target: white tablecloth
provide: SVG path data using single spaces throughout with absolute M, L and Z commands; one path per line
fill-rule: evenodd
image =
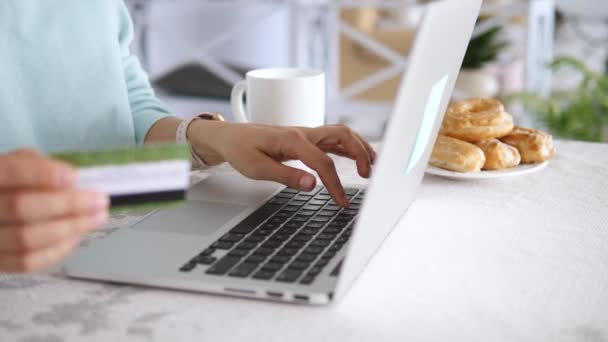
M 542 172 L 520 178 L 469 182 L 426 177 L 417 200 L 342 302 L 326 307 L 306 307 L 217 296 L 70 280 L 59 275 L 13 276 L 0 274 L 0 341 L 120 341 L 124 340 L 183 341 L 501 341 L 608 341 L 608 145 L 560 142 L 557 158 Z M 135 215 L 115 217 L 110 228 L 96 235 L 102 235 L 137 219 Z M 340 161 L 341 174 L 348 180 L 356 180 L 353 165 Z

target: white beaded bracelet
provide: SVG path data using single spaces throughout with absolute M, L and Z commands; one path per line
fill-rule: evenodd
M 176 136 L 176 142 L 180 144 L 189 144 L 191 153 L 192 161 L 192 169 L 199 169 L 204 168 L 209 166 L 205 162 L 201 157 L 197 155 L 192 146 L 189 142 L 187 135 L 188 129 L 193 122 L 197 120 L 213 120 L 224 121 L 223 115 L 216 113 L 202 113 L 181 122 L 177 129 Z

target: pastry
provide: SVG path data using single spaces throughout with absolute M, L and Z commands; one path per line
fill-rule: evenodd
M 516 126 L 510 134 L 500 139 L 505 143 L 511 145 L 517 148 L 521 156 L 522 162 L 526 164 L 543 162 L 552 158 L 556 152 L 553 142 L 552 136 L 544 132 L 538 130 L 525 128 Z
M 457 102 L 450 106 L 446 113 L 444 121 L 440 133 L 451 137 L 469 142 L 475 142 L 503 137 L 511 132 L 514 126 L 512 116 L 506 112 L 502 103 L 493 99 L 470 99 Z
M 480 172 L 485 162 L 485 157 L 483 151 L 478 147 L 472 144 L 460 140 L 445 136 L 439 135 L 432 154 L 430 164 L 436 167 L 458 172 Z
M 516 148 L 506 144 L 496 139 L 492 139 L 475 143 L 484 152 L 486 160 L 483 169 L 486 170 L 501 170 L 514 167 L 520 164 L 521 160 L 520 154 Z

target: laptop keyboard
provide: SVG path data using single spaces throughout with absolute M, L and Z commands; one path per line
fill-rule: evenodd
M 365 190 L 350 188 L 345 189 L 347 196 L 351 201 L 349 208 L 343 209 L 334 202 L 326 189 L 321 186 L 310 192 L 303 192 L 291 189 L 284 189 L 260 208 L 238 224 L 208 248 L 202 251 L 180 268 L 180 272 L 189 272 L 200 266 L 208 267 L 205 272 L 207 275 L 224 276 L 290 283 L 311 284 L 350 239 L 352 229 L 365 195 Z M 339 273 L 341 262 L 330 274 L 334 276 Z

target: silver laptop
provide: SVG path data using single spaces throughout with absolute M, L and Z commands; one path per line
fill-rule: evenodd
M 352 203 L 350 208 L 342 209 L 332 202 L 326 190 L 320 187 L 308 193 L 292 190 L 271 182 L 253 181 L 234 173 L 214 175 L 190 189 L 187 203 L 183 207 L 157 211 L 147 216 L 131 227 L 120 230 L 79 250 L 67 260 L 64 266 L 68 275 L 79 278 L 102 280 L 306 304 L 327 304 L 343 295 L 349 288 L 413 201 L 425 170 L 480 10 L 481 0 L 445 0 L 434 2 L 427 6 L 416 40 L 372 178 L 367 189 L 351 186 L 346 189 Z

